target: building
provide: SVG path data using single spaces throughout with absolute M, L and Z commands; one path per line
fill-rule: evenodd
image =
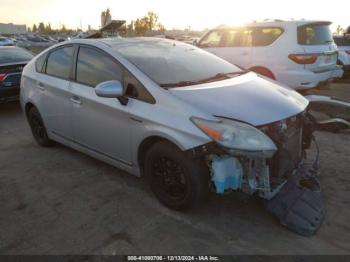
M 0 34 L 19 34 L 26 33 L 26 25 L 18 25 L 10 23 L 9 24 L 1 23 L 0 24 Z
M 110 9 L 106 9 L 108 10 L 102 12 L 101 15 L 101 28 L 102 28 L 106 25 L 110 23 L 111 23 L 112 19 L 111 16 Z

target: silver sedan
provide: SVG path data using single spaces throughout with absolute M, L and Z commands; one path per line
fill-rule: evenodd
M 145 175 L 158 199 L 168 207 L 180 210 L 188 209 L 203 201 L 211 190 L 219 194 L 240 190 L 248 194 L 256 194 L 272 203 L 271 211 L 282 220 L 288 218 L 282 223 L 302 234 L 313 233 L 321 223 L 323 211 L 314 212 L 319 193 L 317 180 L 308 174 L 315 174 L 316 164 L 309 168 L 304 162 L 304 153 L 312 141 L 312 121 L 307 112 L 309 101 L 291 89 L 240 68 L 191 45 L 170 40 L 151 38 L 75 40 L 58 44 L 40 54 L 24 68 L 21 84 L 21 103 L 36 141 L 42 146 L 50 146 L 56 141 L 120 168 L 136 176 Z M 293 208 L 301 208 L 295 205 L 296 201 L 306 202 L 312 211 L 300 225 L 288 216 Z M 314 195 L 306 199 L 299 199 L 300 194 L 294 193 L 299 189 L 312 191 Z M 282 214 L 277 207 L 294 204 Z M 290 198 L 285 200 L 286 193 Z

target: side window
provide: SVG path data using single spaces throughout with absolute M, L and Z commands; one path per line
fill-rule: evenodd
M 252 37 L 251 30 L 249 29 L 230 29 L 232 30 L 228 30 L 226 35 L 225 42 L 225 46 L 230 47 L 250 47 L 252 44 Z
M 201 47 L 219 47 L 222 45 L 223 35 L 224 35 L 224 31 L 218 30 L 217 30 L 209 32 L 200 42 L 199 45 Z
M 253 46 L 266 46 L 270 45 L 276 41 L 283 33 L 283 30 L 280 28 L 273 28 L 255 27 L 253 33 Z
M 74 48 L 73 46 L 68 46 L 66 47 L 60 48 L 50 53 L 50 54 L 47 61 L 46 72 L 49 76 L 50 75 L 66 79 L 68 80 L 70 77 L 71 68 L 72 64 Z
M 148 92 L 148 91 L 132 74 L 125 70 L 124 73 L 124 81 L 125 95 L 128 97 L 140 100 L 146 102 L 154 104 L 156 102 L 152 95 Z
M 35 63 L 36 71 L 40 73 L 43 71 L 43 67 L 47 56 L 47 53 L 44 54 L 37 58 Z
M 81 46 L 79 49 L 76 71 L 76 81 L 80 83 L 88 85 L 94 87 L 100 83 L 111 80 L 117 80 L 121 81 L 122 77 L 122 69 L 111 57 L 104 53 L 93 48 L 85 47 Z

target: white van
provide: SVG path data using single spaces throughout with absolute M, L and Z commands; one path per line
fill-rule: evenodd
M 338 51 L 333 39 L 329 26 L 332 22 L 322 21 L 290 20 L 292 21 L 272 20 L 274 21 L 256 22 L 240 27 L 232 27 L 222 26 L 209 31 L 203 35 L 197 43 L 198 46 L 232 63 L 276 80 L 298 90 L 307 89 L 317 87 L 326 83 L 333 78 L 338 78 L 342 76 L 343 72 L 341 68 L 337 66 Z

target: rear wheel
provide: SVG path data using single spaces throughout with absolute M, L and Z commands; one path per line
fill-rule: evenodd
M 267 77 L 274 80 L 276 79 L 274 75 L 271 71 L 266 68 L 262 67 L 254 67 L 250 69 L 252 71 L 256 73 Z
M 35 107 L 31 107 L 33 108 L 30 108 L 27 115 L 29 124 L 33 135 L 38 144 L 44 147 L 48 147 L 53 145 L 53 141 L 48 138 L 47 132 L 39 112 Z
M 190 158 L 183 152 L 174 145 L 168 142 L 159 142 L 154 144 L 146 154 L 144 167 L 145 174 L 152 190 L 161 203 L 172 209 L 179 210 L 186 210 L 196 206 L 202 202 L 207 198 L 209 191 L 209 175 L 208 170 L 203 162 L 198 160 L 194 160 Z

